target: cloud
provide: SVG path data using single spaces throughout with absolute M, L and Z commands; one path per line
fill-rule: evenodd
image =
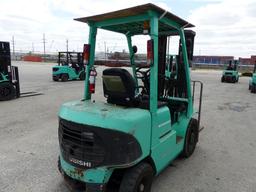
M 15 39 L 16 50 L 31 51 L 33 42 L 35 51 L 42 52 L 43 48 L 42 38 L 44 32 L 47 40 L 46 49 L 47 52 L 54 52 L 66 49 L 66 39 L 69 39 L 69 44 L 70 50 L 81 51 L 83 43 L 88 42 L 88 27 L 86 24 L 72 20 L 75 18 L 99 14 L 129 7 L 150 2 L 172 12 L 169 1 L 157 0 L 150 1 L 146 0 L 131 0 L 127 1 L 113 0 L 106 1 L 104 0 L 78 0 L 74 1 L 66 0 L 45 0 L 35 1 L 25 0 L 21 1 L 17 0 L 1 0 L 0 13 L 0 30 L 1 40 L 11 41 L 13 35 Z M 196 25 L 195 29 L 197 33 L 195 45 L 195 54 L 222 55 L 248 56 L 254 54 L 256 45 L 256 4 L 255 0 L 245 0 L 241 1 L 225 0 L 181 0 L 184 1 L 193 1 L 199 6 L 188 13 L 187 20 Z M 106 43 L 109 50 L 112 51 L 127 49 L 126 40 L 123 36 L 111 33 L 103 30 L 99 30 L 97 38 L 97 51 L 104 51 Z M 142 37 L 134 38 L 134 43 L 139 46 L 139 52 L 146 49 L 140 49 L 140 45 L 145 47 L 145 42 L 142 41 Z
M 191 11 L 191 15 L 187 19 L 196 25 L 196 33 L 197 31 L 195 50 L 195 54 L 216 55 L 233 55 L 237 57 L 242 56 L 249 56 L 255 54 L 256 40 L 256 25 L 255 21 L 256 13 L 256 4 L 253 0 L 235 1 L 227 0 L 223 0 L 220 2 L 210 3 L 206 5 Z
M 0 30 L 1 40 L 10 41 L 13 35 L 15 39 L 16 50 L 28 52 L 32 50 L 32 43 L 36 52 L 43 52 L 43 42 L 42 44 L 43 33 L 45 33 L 47 42 L 46 47 L 46 52 L 52 52 L 66 50 L 66 39 L 69 39 L 69 44 L 70 50 L 81 51 L 83 43 L 88 42 L 88 28 L 87 24 L 82 23 L 72 20 L 75 18 L 98 14 L 134 6 L 150 2 L 152 2 L 166 9 L 170 10 L 167 4 L 159 1 L 137 0 L 122 1 L 116 0 L 111 0 L 107 1 L 103 0 L 78 0 L 74 1 L 66 0 L 47 0 L 35 1 L 25 0 L 21 1 L 17 0 L 2 0 L 0 10 Z M 97 40 L 97 51 L 104 51 L 104 43 L 106 43 L 110 50 L 114 51 L 118 49 L 122 50 L 126 45 L 125 39 L 121 36 L 101 30 L 99 30 Z M 121 44 L 119 40 L 123 40 Z

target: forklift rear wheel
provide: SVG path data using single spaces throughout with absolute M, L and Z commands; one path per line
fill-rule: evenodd
M 0 84 L 0 101 L 3 101 L 13 99 L 15 96 L 15 88 L 11 83 L 7 82 L 4 82 Z
M 59 78 L 57 77 L 53 77 L 53 81 L 59 81 Z
M 81 192 L 86 190 L 86 184 L 71 178 L 72 177 L 67 176 L 62 170 L 60 160 L 60 158 L 58 158 L 58 167 L 59 171 L 62 175 L 65 181 L 65 183 L 67 187 L 70 191 Z
M 62 74 L 61 77 L 61 81 L 64 82 L 68 81 L 68 75 L 66 74 Z
M 152 166 L 147 163 L 143 162 L 130 169 L 128 169 L 125 173 L 121 183 L 119 192 L 149 192 L 151 191 L 151 187 L 154 175 L 154 172 Z
M 79 76 L 80 81 L 81 80 L 85 80 L 85 73 L 86 72 L 82 71 Z
M 256 86 L 254 85 L 252 85 L 251 88 L 251 93 L 256 93 Z
M 184 146 L 181 156 L 186 158 L 190 157 L 193 153 L 195 149 L 196 145 L 198 141 L 199 133 L 198 121 L 196 119 L 192 118 L 189 123 L 187 130 Z
M 236 77 L 232 77 L 232 83 L 236 83 L 237 82 Z
M 221 82 L 224 82 L 224 77 L 222 75 Z
M 251 90 L 251 85 L 249 85 L 249 90 Z

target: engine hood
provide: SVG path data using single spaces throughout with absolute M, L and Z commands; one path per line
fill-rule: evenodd
M 59 117 L 66 120 L 71 121 L 82 124 L 95 126 L 109 129 L 116 130 L 132 134 L 134 134 L 135 130 L 140 129 L 143 127 L 150 128 L 151 124 L 151 116 L 149 111 L 147 110 L 136 108 L 129 108 L 115 105 L 102 102 L 93 102 L 89 100 L 87 101 L 74 101 L 66 103 L 62 105 L 59 113 Z

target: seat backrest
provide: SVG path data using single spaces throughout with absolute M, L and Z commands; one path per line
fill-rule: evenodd
M 104 96 L 108 98 L 108 102 L 110 102 L 116 104 L 121 104 L 122 106 L 122 102 L 131 101 L 134 99 L 135 95 L 135 91 L 136 85 L 134 79 L 130 73 L 126 70 L 121 68 L 108 68 L 103 71 L 103 84 Z

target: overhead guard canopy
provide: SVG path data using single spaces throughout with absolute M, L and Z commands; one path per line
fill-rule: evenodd
M 152 13 L 157 15 L 159 19 L 159 33 L 167 33 L 174 29 L 175 29 L 174 25 L 177 26 L 176 28 L 187 28 L 194 27 L 194 25 L 167 11 L 153 4 L 150 3 L 142 5 L 133 7 L 116 11 L 98 15 L 80 18 L 77 18 L 74 20 L 90 24 L 93 24 L 98 27 L 107 30 L 125 34 L 136 35 L 143 34 L 143 26 L 144 22 L 150 19 Z M 172 23 L 173 25 L 167 24 Z

